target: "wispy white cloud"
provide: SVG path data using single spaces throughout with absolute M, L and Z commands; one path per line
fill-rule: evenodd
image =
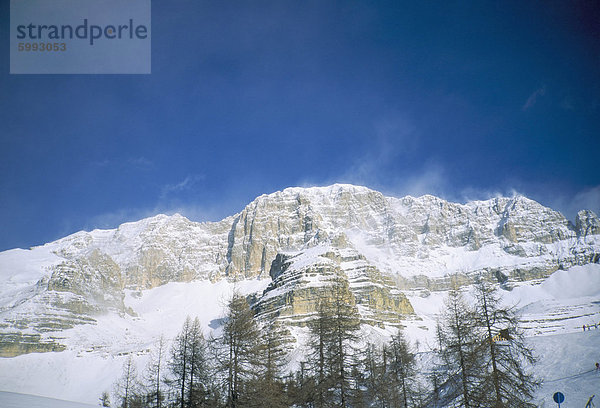
M 415 126 L 403 115 L 399 113 L 394 113 L 378 120 L 374 123 L 373 128 L 372 143 L 369 149 L 350 163 L 348 167 L 337 179 L 337 181 L 354 184 L 376 186 L 380 184 L 380 179 L 386 168 L 394 161 L 406 157 L 415 150 L 419 142 Z
M 546 86 L 542 86 L 542 87 L 537 89 L 530 95 L 521 109 L 522 111 L 526 111 L 533 107 L 537 102 L 538 99 L 546 94 Z
M 486 200 L 498 197 L 512 197 L 521 193 L 513 188 L 499 189 L 489 189 L 478 187 L 467 186 L 463 187 L 458 186 L 455 181 L 450 178 L 446 169 L 443 165 L 435 161 L 431 160 L 424 163 L 421 168 L 407 176 L 398 179 L 393 183 L 379 188 L 384 194 L 397 197 L 402 197 L 408 195 L 416 197 L 429 194 L 453 202 L 464 203 L 476 200 Z
M 582 190 L 573 195 L 569 195 L 547 188 L 540 192 L 539 186 L 519 189 L 509 188 L 502 190 L 467 187 L 457 191 L 452 181 L 446 174 L 444 167 L 436 163 L 428 163 L 415 175 L 399 180 L 394 184 L 383 186 L 367 185 L 389 196 L 400 197 L 408 195 L 417 197 L 426 194 L 431 194 L 450 201 L 463 203 L 475 200 L 485 200 L 497 197 L 511 197 L 517 195 L 524 195 L 563 213 L 569 219 L 574 221 L 576 213 L 582 209 L 590 209 L 600 216 L 600 185 Z M 242 209 L 243 203 L 240 208 L 220 205 L 206 206 L 174 201 L 168 202 L 164 201 L 152 207 L 120 209 L 91 217 L 84 227 L 89 230 L 96 228 L 116 228 L 122 223 L 134 221 L 160 214 L 170 215 L 178 213 L 193 221 L 201 222 L 206 221 L 218 221 Z M 306 182 L 299 184 L 305 187 L 329 184 L 333 183 L 316 183 Z M 188 188 L 190 181 L 184 183 L 185 179 L 176 185 L 181 184 L 181 188 Z M 70 228 L 64 235 L 74 231 Z M 538 189 L 537 193 L 531 192 Z
M 143 170 L 147 170 L 153 167 L 154 163 L 150 160 L 143 156 L 138 157 L 132 157 L 125 159 L 112 159 L 106 158 L 99 160 L 90 161 L 90 165 L 99 168 L 103 168 L 111 166 L 115 166 L 120 168 L 124 168 L 128 167 Z
M 234 215 L 235 210 L 229 212 L 224 208 L 220 206 L 210 206 L 196 205 L 188 203 L 176 205 L 166 207 L 156 207 L 154 210 L 154 214 L 164 214 L 171 215 L 177 213 L 193 221 L 199 222 L 212 221 L 219 221 L 229 216 Z M 241 208 L 236 210 L 238 211 L 242 209 Z
M 182 180 L 178 182 L 171 184 L 167 184 L 162 187 L 159 199 L 164 200 L 175 194 L 192 189 L 198 182 L 204 179 L 204 176 L 196 174 L 197 175 L 188 175 Z
M 416 197 L 428 194 L 446 197 L 448 191 L 449 181 L 443 166 L 434 162 L 430 162 L 424 164 L 420 170 L 404 178 L 401 178 L 391 187 L 393 195 L 398 196 L 410 195 Z
M 461 189 L 455 196 L 455 200 L 464 203 L 479 200 L 485 200 L 502 197 L 514 197 L 519 195 L 528 196 L 514 187 L 489 189 L 490 188 L 477 188 L 469 186 Z
M 576 211 L 584 209 L 588 209 L 594 211 L 598 215 L 600 215 L 600 185 L 594 187 L 583 190 L 579 192 L 574 196 L 573 201 L 574 210 Z
M 103 159 L 101 160 L 97 160 L 90 162 L 90 165 L 94 167 L 103 168 L 109 166 L 111 163 L 111 161 L 107 159 Z
M 598 215 L 600 215 L 600 185 L 595 186 L 583 189 L 577 192 L 573 195 L 563 193 L 559 191 L 552 192 L 551 196 L 548 199 L 549 206 L 562 212 L 570 220 L 574 221 L 578 211 L 583 210 L 591 210 Z
M 146 170 L 152 168 L 155 164 L 150 160 L 145 157 L 141 156 L 139 157 L 128 158 L 127 162 L 128 164 L 134 167 L 139 169 Z
M 143 207 L 133 208 L 122 208 L 95 215 L 85 221 L 83 228 L 89 230 L 98 228 L 103 229 L 115 228 L 124 223 L 135 221 L 161 214 L 171 215 L 178 213 L 193 221 L 201 222 L 208 221 L 218 221 L 242 209 L 229 202 L 225 203 L 221 202 L 208 205 L 195 204 L 188 199 L 182 198 L 182 193 L 193 191 L 205 176 L 196 174 L 187 176 L 178 182 L 164 185 L 160 191 L 155 203 Z M 65 235 L 73 232 L 75 227 L 72 223 L 68 223 Z
M 600 185 L 589 187 L 574 191 L 563 185 L 558 185 L 552 182 L 538 181 L 526 181 L 513 179 L 503 184 L 514 187 L 505 189 L 500 195 L 511 196 L 518 194 L 523 195 L 538 202 L 543 205 L 560 212 L 569 220 L 574 221 L 578 211 L 585 209 L 591 210 L 600 216 Z
M 566 96 L 561 102 L 560 105 L 562 109 L 570 111 L 574 111 L 576 109 L 575 107 L 575 103 L 574 99 L 570 96 Z
M 117 209 L 113 211 L 98 214 L 90 218 L 86 223 L 84 228 L 87 230 L 96 229 L 108 229 L 115 228 L 124 223 L 138 220 L 156 215 L 153 209 L 127 208 L 128 209 L 123 208 L 121 209 Z
M 109 229 L 116 228 L 120 225 L 127 222 L 133 222 L 160 214 L 172 215 L 177 213 L 187 218 L 192 221 L 200 222 L 211 221 L 218 221 L 232 214 L 223 214 L 223 209 L 219 207 L 206 207 L 198 205 L 186 204 L 169 206 L 158 205 L 154 207 L 142 208 L 124 208 L 96 215 L 88 219 L 84 226 L 85 230 L 100 229 Z M 63 235 L 74 232 L 72 228 L 69 228 Z

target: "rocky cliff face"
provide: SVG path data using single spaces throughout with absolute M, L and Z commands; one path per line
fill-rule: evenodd
M 272 265 L 271 272 L 272 282 L 253 304 L 259 318 L 270 320 L 277 320 L 294 325 L 305 325 L 308 320 L 318 312 L 319 302 L 333 302 L 334 291 L 343 288 L 345 302 L 357 306 L 363 322 L 368 324 L 382 326 L 386 324 L 397 325 L 402 317 L 414 313 L 412 306 L 406 297 L 397 287 L 391 278 L 384 275 L 354 249 L 340 249 L 328 246 L 317 246 L 301 252 L 294 253 L 278 254 Z
M 238 214 L 214 223 L 195 223 L 179 215 L 155 217 L 122 225 L 114 230 L 80 232 L 50 244 L 19 253 L 17 263 L 10 250 L 0 255 L 0 354 L 12 355 L 24 352 L 60 349 L 53 337 L 63 329 L 79 324 L 93 324 L 97 314 L 106 312 L 136 314 L 124 302 L 124 289 L 144 290 L 171 282 L 240 280 L 257 277 L 272 278 L 272 283 L 264 293 L 255 297 L 255 308 L 261 316 L 299 325 L 314 312 L 317 299 L 326 297 L 333 282 L 341 280 L 348 286 L 348 299 L 356 304 L 364 322 L 375 325 L 398 324 L 400 316 L 412 314 L 412 307 L 401 290 L 416 289 L 437 290 L 447 288 L 451 276 L 466 284 L 480 276 L 505 282 L 543 278 L 557 270 L 575 265 L 600 262 L 600 221 L 592 211 L 580 211 L 573 225 L 559 213 L 521 196 L 457 204 L 431 196 L 394 198 L 363 187 L 335 185 L 330 187 L 294 188 L 258 197 Z M 14 347 L 20 337 L 28 340 L 22 348 Z M 36 260 L 44 253 L 43 262 Z
M 579 237 L 584 237 L 591 236 L 600 234 L 600 220 L 596 214 L 591 211 L 587 210 L 579 211 L 576 217 L 576 224 L 575 229 Z

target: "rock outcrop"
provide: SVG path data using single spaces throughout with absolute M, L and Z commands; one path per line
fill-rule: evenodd
M 596 214 L 589 210 L 582 210 L 577 213 L 576 219 L 576 231 L 579 237 L 584 237 L 591 236 L 600 234 L 600 220 Z
M 0 261 L 0 347 L 8 355 L 35 349 L 28 346 L 38 334 L 41 342 L 53 343 L 51 334 L 79 324 L 93 324 L 96 315 L 109 312 L 134 314 L 124 302 L 124 291 L 149 289 L 171 282 L 238 280 L 270 276 L 273 281 L 266 291 L 255 299 L 255 308 L 261 316 L 299 325 L 314 312 L 317 300 L 328 296 L 328 287 L 340 279 L 347 283 L 349 300 L 356 304 L 363 322 L 374 325 L 398 325 L 401 317 L 412 314 L 412 308 L 402 290 L 439 290 L 447 288 L 452 277 L 467 285 L 480 275 L 503 283 L 544 278 L 559 269 L 600 261 L 600 220 L 592 211 L 580 211 L 573 225 L 560 213 L 522 196 L 496 198 L 459 204 L 431 196 L 393 198 L 367 188 L 347 185 L 334 185 L 329 187 L 291 188 L 257 198 L 239 213 L 218 222 L 195 223 L 180 215 L 162 215 L 122 225 L 116 229 L 80 232 L 22 254 L 18 264 Z M 48 261 L 27 263 L 41 253 L 46 254 Z M 38 346 L 42 349 L 61 349 L 53 346 Z M 23 347 L 12 347 L 23 339 Z
M 302 252 L 290 254 L 278 254 L 272 265 L 271 272 L 272 282 L 258 299 L 254 305 L 258 317 L 270 320 L 279 320 L 292 325 L 305 325 L 308 320 L 318 312 L 319 302 L 333 301 L 334 293 L 338 287 L 344 288 L 344 298 L 349 304 L 357 306 L 363 323 L 382 326 L 386 324 L 398 325 L 402 317 L 413 314 L 414 310 L 406 297 L 397 287 L 391 278 L 383 275 L 360 254 L 354 250 L 333 248 L 326 246 L 318 246 Z

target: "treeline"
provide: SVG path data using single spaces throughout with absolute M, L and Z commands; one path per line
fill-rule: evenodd
M 450 291 L 437 330 L 438 347 L 425 358 L 418 358 L 400 331 L 384 345 L 371 344 L 362 340 L 358 310 L 348 298 L 347 284 L 342 281 L 332 287 L 331 296 L 319 303 L 317 316 L 308 323 L 309 335 L 304 356 L 294 355 L 294 361 L 300 361 L 295 372 L 286 371 L 290 358 L 285 328 L 276 325 L 259 326 L 249 305 L 244 297 L 236 295 L 229 301 L 223 327 L 215 337 L 205 338 L 197 318 L 193 320 L 188 317 L 168 350 L 162 338 L 143 373 L 138 375 L 131 356 L 124 364 L 122 375 L 115 385 L 114 407 L 130 408 L 205 407 L 255 407 L 268 408 L 291 407 L 321 408 L 330 407 L 404 407 L 536 407 L 531 401 L 538 383 L 529 373 L 534 360 L 530 349 L 526 347 L 515 310 L 501 306 L 498 291 L 494 286 L 484 283 L 477 284 L 474 302 L 466 302 L 459 288 Z M 104 406 L 110 406 L 109 393 L 105 392 L 100 399 Z

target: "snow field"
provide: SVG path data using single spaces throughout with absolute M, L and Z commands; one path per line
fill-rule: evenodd
M 138 292 L 128 291 L 125 303 L 134 310 L 137 316 L 110 314 L 97 317 L 97 324 L 77 326 L 62 333 L 68 350 L 58 353 L 27 354 L 13 358 L 0 359 L 0 390 L 96 404 L 102 390 L 110 391 L 128 354 L 134 353 L 138 372 L 142 371 L 149 357 L 149 353 L 162 333 L 169 340 L 179 332 L 186 316 L 198 317 L 206 336 L 218 327 L 227 301 L 235 289 L 243 295 L 263 291 L 271 280 L 253 279 L 236 283 L 200 281 L 185 283 L 171 283 L 149 290 Z M 583 406 L 592 393 L 600 394 L 600 374 L 592 373 L 577 375 L 593 368 L 595 362 L 600 360 L 600 329 L 583 332 L 580 326 L 600 321 L 600 265 L 591 264 L 556 272 L 543 282 L 534 286 L 529 283 L 518 285 L 509 291 L 502 291 L 504 302 L 519 307 L 526 322 L 538 325 L 553 323 L 540 332 L 533 327 L 525 331 L 539 358 L 536 373 L 546 381 L 536 396 L 539 406 L 552 406 L 551 393 L 561 390 L 567 397 L 564 407 Z M 418 351 L 425 352 L 435 345 L 435 321 L 443 305 L 445 292 L 416 292 L 406 292 L 418 317 L 404 321 L 406 335 L 414 343 L 419 342 Z M 363 338 L 384 338 L 392 331 L 370 328 L 364 334 Z M 304 351 L 300 348 L 293 352 L 290 361 L 301 361 Z M 306 335 L 305 330 L 293 329 L 293 333 L 300 341 Z M 0 395 L 0 406 L 8 406 L 6 392 Z

